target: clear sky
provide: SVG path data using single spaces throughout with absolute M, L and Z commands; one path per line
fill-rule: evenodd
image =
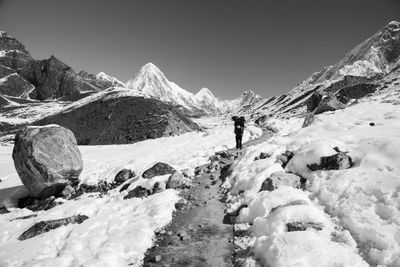
M 125 82 L 137 73 L 141 66 L 148 62 L 153 62 L 166 74 L 169 80 L 194 93 L 203 87 L 209 88 L 215 95 L 225 99 L 237 97 L 245 90 L 252 90 L 264 97 L 281 94 L 288 91 L 321 67 L 333 64 L 342 58 L 345 53 L 393 20 L 400 20 L 400 0 L 394 0 L 259 0 L 154 0 L 130 1 L 114 0 L 110 1 L 96 0 L 0 0 L 0 30 L 6 31 L 24 43 L 34 58 L 42 59 L 54 55 L 71 66 L 77 71 L 84 69 L 91 73 L 103 71 Z

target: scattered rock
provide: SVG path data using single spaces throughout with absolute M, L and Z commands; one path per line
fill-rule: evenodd
M 219 151 L 221 152 L 216 152 L 216 155 L 220 156 L 222 158 L 229 159 L 231 158 L 231 154 L 227 151 Z
M 71 198 L 75 193 L 76 193 L 75 188 L 74 189 L 71 185 L 67 185 L 63 190 L 61 193 L 62 196 L 67 199 Z
M 161 255 L 153 255 L 150 260 L 153 262 L 157 262 L 161 261 L 162 258 Z
M 73 181 L 78 179 L 83 167 L 82 157 L 78 148 L 75 137 L 71 131 L 58 125 L 43 126 L 45 127 L 31 126 L 26 128 L 16 134 L 13 154 L 14 164 L 21 180 L 32 195 L 37 198 L 44 198 L 61 193 L 65 186 Z
M 18 208 L 26 208 L 33 211 L 48 210 L 58 205 L 62 204 L 61 202 L 57 202 L 55 197 L 53 196 L 43 199 L 37 199 L 33 197 L 29 196 L 28 196 L 18 200 Z
M 167 163 L 159 162 L 157 163 L 149 169 L 145 171 L 142 175 L 143 178 L 146 179 L 150 179 L 156 176 L 160 176 L 168 174 L 172 174 L 176 172 L 176 170 L 168 164 Z
M 317 163 L 307 165 L 308 167 L 311 171 L 324 170 L 339 170 L 351 168 L 354 165 L 350 156 L 347 155 L 347 152 L 341 152 L 336 146 L 334 149 L 337 153 L 331 156 L 323 157 L 321 157 L 320 162 L 320 164 L 315 164 Z
M 285 168 L 290 159 L 294 156 L 294 153 L 290 151 L 286 150 L 283 154 L 277 156 L 276 159 L 277 159 L 276 162 L 277 163 L 281 164 L 283 168 Z
M 132 178 L 136 175 L 134 171 L 127 169 L 123 169 L 117 173 L 114 179 L 115 182 L 120 184 Z
M 261 151 L 260 155 L 255 157 L 254 161 L 260 160 L 261 159 L 265 159 L 271 157 L 272 155 L 268 153 L 262 152 Z
M 124 199 L 139 198 L 143 198 L 147 197 L 152 194 L 151 193 L 150 190 L 147 189 L 143 187 L 139 186 L 136 187 L 136 188 L 128 192 L 128 195 L 125 196 Z
M 194 173 L 196 176 L 199 175 L 203 174 L 204 173 L 204 169 L 201 167 L 196 167 Z
M 73 216 L 61 219 L 45 221 L 38 222 L 28 229 L 23 233 L 21 235 L 18 239 L 22 241 L 36 236 L 41 234 L 55 229 L 65 225 L 72 224 L 80 224 L 84 221 L 88 219 L 88 216 L 84 215 L 77 215 Z
M 166 186 L 167 189 L 171 188 L 174 189 L 179 189 L 186 188 L 190 187 L 191 181 L 191 180 L 185 177 L 180 173 L 178 172 L 174 172 L 168 179 Z
M 314 229 L 318 231 L 323 229 L 324 225 L 322 223 L 316 222 L 291 222 L 286 224 L 287 230 L 288 232 L 299 231 L 306 231 L 309 229 Z
M 120 192 L 122 192 L 128 189 L 128 187 L 132 184 L 130 183 L 125 183 L 127 184 L 123 185 L 119 191 Z
M 218 161 L 222 158 L 218 155 L 216 154 L 214 155 L 212 155 L 209 159 L 211 162 Z
M 290 186 L 296 188 L 300 188 L 301 184 L 301 178 L 298 176 L 294 174 L 281 172 L 277 172 L 275 173 L 274 173 L 263 182 L 259 191 L 272 191 L 276 189 L 281 186 Z

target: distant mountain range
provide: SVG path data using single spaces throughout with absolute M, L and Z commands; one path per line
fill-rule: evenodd
M 96 75 L 82 71 L 77 73 L 70 67 L 53 56 L 43 60 L 33 59 L 22 43 L 4 32 L 0 32 L 0 110 L 0 133 L 7 133 L 29 123 L 58 123 L 72 129 L 82 144 L 128 143 L 149 138 L 172 135 L 200 129 L 189 117 L 223 114 L 240 114 L 254 119 L 266 115 L 281 117 L 302 116 L 308 111 L 307 107 L 314 94 L 332 94 L 344 103 L 363 97 L 373 92 L 387 87 L 392 84 L 398 85 L 400 76 L 400 23 L 395 20 L 346 54 L 342 60 L 313 74 L 289 92 L 280 96 L 264 99 L 249 90 L 234 100 L 222 100 L 214 96 L 206 87 L 194 95 L 168 79 L 158 67 L 151 63 L 144 65 L 135 76 L 125 83 L 103 72 Z M 120 111 L 121 116 L 116 116 L 116 107 L 121 108 L 127 112 Z M 34 120 L 27 119 L 31 113 Z
M 162 71 L 158 67 L 151 63 L 148 63 L 142 67 L 137 75 L 126 83 L 126 87 L 167 102 L 180 106 L 188 110 L 196 112 L 204 112 L 207 114 L 217 114 L 233 110 L 244 105 L 249 105 L 255 103 L 262 98 L 251 91 L 246 92 L 236 99 L 232 100 L 222 100 L 214 96 L 211 91 L 206 88 L 202 88 L 198 93 L 193 94 L 183 89 L 175 83 L 168 80 Z
M 176 83 L 170 82 L 159 68 L 151 63 L 144 65 L 136 76 L 129 80 L 126 84 L 102 71 L 96 75 L 81 71 L 77 73 L 69 66 L 52 55 L 49 59 L 41 60 L 33 59 L 23 44 L 5 32 L 0 32 L 0 94 L 4 97 L 10 96 L 24 99 L 45 100 L 56 99 L 70 101 L 75 101 L 92 94 L 111 87 L 125 87 L 174 105 L 182 108 L 190 115 L 204 115 L 217 114 L 233 110 L 244 105 L 249 105 L 258 101 L 262 98 L 250 91 L 246 92 L 235 100 L 221 100 L 213 95 L 210 90 L 203 88 L 196 95 L 179 87 Z

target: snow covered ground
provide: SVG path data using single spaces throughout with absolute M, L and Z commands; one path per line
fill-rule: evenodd
M 269 140 L 257 146 L 248 148 L 241 160 L 236 163 L 235 169 L 224 185 L 231 190 L 231 210 L 235 210 L 244 204 L 248 206 L 242 209 L 237 221 L 250 224 L 254 237 L 250 243 L 255 257 L 268 266 L 400 266 L 400 87 L 396 86 L 362 100 L 357 104 L 338 111 L 320 114 L 315 122 L 307 128 L 301 128 L 303 119 L 273 120 L 269 122 L 279 129 L 279 133 Z M 282 187 L 272 192 L 264 191 L 258 192 L 263 181 L 273 173 L 284 171 L 296 174 L 307 179 L 306 190 Z M 347 151 L 355 163 L 353 167 L 345 170 L 311 171 L 306 164 L 319 163 L 321 157 L 335 154 L 334 146 L 339 147 L 341 151 Z M 323 230 L 313 230 L 288 232 L 285 226 L 288 222 L 306 222 L 323 223 Z M 295 155 L 285 168 L 275 162 L 277 156 L 287 150 L 293 151 Z M 262 152 L 273 154 L 269 158 L 256 161 L 253 160 Z M 297 202 L 295 206 L 290 204 Z
M 150 196 L 144 199 L 135 198 L 127 200 L 122 200 L 126 193 L 119 193 L 117 188 L 103 197 L 87 194 L 76 200 L 70 200 L 49 210 L 38 212 L 35 218 L 12 220 L 16 218 L 33 214 L 31 210 L 11 208 L 11 213 L 0 215 L 0 266 L 125 266 L 129 264 L 139 266 L 146 250 L 151 246 L 155 231 L 166 225 L 172 218 L 172 213 L 179 198 L 176 191 L 171 189 Z M 195 167 L 207 163 L 209 157 L 218 151 L 234 146 L 234 136 L 232 124 L 222 125 L 220 118 L 209 118 L 200 120 L 210 129 L 205 132 L 188 133 L 180 136 L 148 140 L 128 145 L 88 146 L 80 146 L 85 167 L 79 179 L 85 183 L 94 184 L 101 180 L 113 181 L 116 173 L 123 168 L 129 168 L 135 171 L 138 175 L 158 161 L 167 162 L 178 170 L 188 169 L 192 173 Z M 89 219 L 82 223 L 65 226 L 24 241 L 18 241 L 19 235 L 35 223 L 44 220 L 63 218 L 79 214 L 87 215 Z M 11 158 L 12 145 L 0 146 L 0 192 L 21 185 Z M 249 126 L 244 135 L 244 141 L 259 136 L 262 132 L 254 126 Z M 154 177 L 150 182 L 141 178 L 134 183 L 131 188 L 138 184 L 149 187 L 155 182 L 168 177 Z M 12 206 L 12 201 L 0 198 L 0 205 Z

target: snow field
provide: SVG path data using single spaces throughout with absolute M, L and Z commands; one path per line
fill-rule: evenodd
M 122 200 L 129 190 L 119 194 L 119 187 L 100 198 L 97 194 L 86 194 L 75 200 L 59 200 L 65 203 L 49 210 L 36 212 L 37 217 L 14 220 L 19 217 L 35 213 L 27 209 L 11 208 L 16 203 L 10 200 L 11 196 L 0 199 L 0 207 L 6 205 L 12 213 L 0 215 L 0 266 L 128 266 L 141 266 L 145 251 L 152 246 L 153 233 L 171 221 L 176 202 L 179 200 L 178 192 L 171 189 L 155 194 L 143 199 L 137 198 Z M 232 125 L 220 126 L 220 118 L 209 118 L 208 124 L 215 126 L 205 132 L 191 132 L 179 136 L 154 139 L 127 145 L 87 146 L 80 146 L 84 164 L 84 169 L 79 179 L 82 183 L 95 184 L 102 180 L 111 182 L 119 171 L 124 168 L 132 169 L 139 176 L 158 161 L 167 162 L 177 170 L 188 169 L 189 173 L 193 173 L 195 167 L 208 163 L 208 158 L 216 152 L 234 146 L 235 140 Z M 0 192 L 17 190 L 23 188 L 12 161 L 12 145 L 0 146 Z M 90 218 L 80 224 L 71 224 L 23 241 L 18 240 L 19 235 L 35 223 L 44 220 L 58 219 L 79 214 L 86 215 Z M 138 185 L 151 189 L 156 181 L 167 181 L 168 175 L 147 180 L 140 177 L 130 186 L 131 190 Z M 244 140 L 255 137 L 261 132 L 254 129 L 252 132 L 245 130 Z
M 235 169 L 224 185 L 231 190 L 231 212 L 246 204 L 240 211 L 238 222 L 250 223 L 256 240 L 253 249 L 256 257 L 265 265 L 274 266 L 400 266 L 400 166 L 399 162 L 400 156 L 400 121 L 399 90 L 378 92 L 373 96 L 345 109 L 318 115 L 317 120 L 307 128 L 301 128 L 302 119 L 294 118 L 287 120 L 273 120 L 269 122 L 279 129 L 279 133 L 265 143 L 247 149 L 243 158 L 236 164 Z M 288 189 L 283 187 L 271 192 L 258 192 L 263 181 L 276 171 L 281 171 L 275 162 L 275 157 L 287 150 L 295 152 L 294 156 L 285 168 L 285 172 L 291 172 L 307 179 L 306 192 L 294 188 Z M 347 151 L 355 163 L 353 167 L 345 170 L 310 171 L 306 164 L 319 163 L 321 157 L 333 155 L 336 145 L 342 151 Z M 288 232 L 285 226 L 289 222 L 307 222 L 322 223 L 325 227 L 319 231 L 310 228 L 306 231 Z M 261 151 L 273 154 L 270 158 L 254 161 Z M 297 201 L 305 201 L 307 205 L 298 205 Z

